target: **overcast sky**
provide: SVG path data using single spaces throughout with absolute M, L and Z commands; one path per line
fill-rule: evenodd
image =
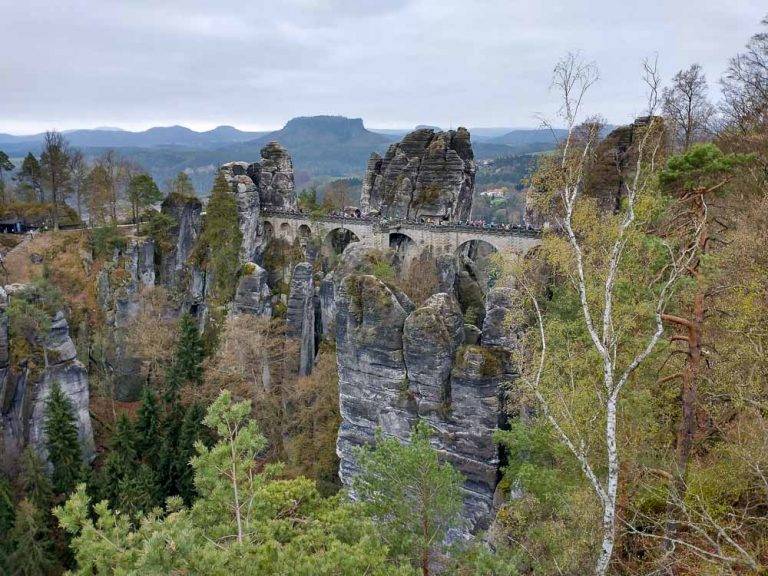
M 20 133 L 107 125 L 133 129 L 177 123 L 204 130 L 223 123 L 254 130 L 278 128 L 294 115 L 337 114 L 363 118 L 368 127 L 399 127 L 427 124 L 443 126 L 536 126 L 536 114 L 551 115 L 556 106 L 548 87 L 553 63 L 568 50 L 578 50 L 599 65 L 602 79 L 589 98 L 589 108 L 614 123 L 625 122 L 642 111 L 642 87 L 638 73 L 643 57 L 657 52 L 665 79 L 692 62 L 701 62 L 711 82 L 718 79 L 731 56 L 742 48 L 768 11 L 765 0 L 197 0 L 0 0 L 0 132 Z

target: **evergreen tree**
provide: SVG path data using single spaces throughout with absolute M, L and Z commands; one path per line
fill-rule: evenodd
M 170 404 L 174 402 L 181 387 L 188 384 L 199 385 L 202 381 L 202 363 L 204 356 L 203 343 L 194 319 L 191 315 L 185 314 L 181 317 L 180 326 L 180 336 L 173 362 L 166 375 L 166 403 Z
M 147 512 L 162 504 L 162 494 L 157 481 L 156 475 L 148 465 L 142 463 L 136 465 L 132 470 L 121 478 L 117 486 L 117 500 L 116 505 L 121 511 L 134 517 L 143 512 Z
M 160 429 L 161 424 L 160 417 L 160 411 L 156 396 L 147 385 L 142 392 L 141 404 L 138 411 L 138 417 L 135 425 L 136 439 L 136 451 L 139 458 L 154 468 L 157 463 L 157 459 L 159 451 L 159 445 L 161 440 Z
M 128 186 L 127 193 L 131 206 L 133 219 L 137 229 L 137 234 L 139 234 L 139 216 L 141 210 L 148 207 L 162 199 L 162 195 L 155 182 L 149 174 L 137 174 L 131 178 Z
M 74 411 L 71 403 L 61 390 L 59 383 L 55 381 L 46 404 L 44 430 L 47 438 L 48 458 L 53 467 L 52 482 L 54 491 L 59 494 L 65 494 L 70 492 L 82 478 L 83 474 L 82 455 Z
M 259 458 L 267 443 L 248 416 L 251 412 L 250 402 L 233 403 L 229 393 L 225 392 L 208 409 L 205 424 L 219 436 L 219 441 L 209 449 L 198 444 L 198 454 L 193 461 L 196 485 L 200 493 L 192 507 L 185 507 L 179 498 L 169 500 L 166 513 L 147 514 L 133 521 L 103 505 L 92 507 L 83 485 L 65 504 L 54 511 L 62 526 L 71 534 L 76 563 L 73 574 L 245 574 L 335 576 L 414 576 L 413 568 L 388 555 L 389 551 L 376 536 L 373 524 L 360 516 L 358 507 L 338 497 L 322 499 L 313 482 L 305 478 L 277 479 L 280 467 L 263 465 Z
M 234 297 L 238 276 L 240 271 L 237 265 L 242 238 L 238 222 L 237 206 L 234 194 L 221 171 L 215 181 L 206 210 L 206 214 L 202 232 L 195 250 L 195 256 L 199 263 L 203 264 L 213 277 L 213 296 L 220 303 L 227 303 Z
M 15 525 L 8 536 L 13 550 L 8 558 L 8 564 L 9 574 L 16 576 L 45 576 L 51 573 L 56 565 L 53 552 L 53 544 L 48 534 L 48 528 L 41 512 L 28 500 L 24 499 L 18 505 Z
M 100 497 L 109 500 L 112 505 L 116 507 L 120 493 L 119 487 L 121 480 L 135 472 L 137 465 L 134 430 L 131 422 L 125 414 L 121 414 L 117 421 L 115 430 L 110 441 L 110 448 L 103 466 L 100 471 L 98 483 L 100 487 Z
M 14 524 L 15 518 L 15 512 L 10 483 L 4 476 L 0 475 L 0 574 L 5 574 L 6 569 L 5 562 L 8 555 L 11 551 L 11 543 L 8 536 Z
M 412 434 L 410 444 L 402 444 L 397 438 L 384 438 L 379 432 L 375 448 L 360 448 L 357 452 L 361 473 L 354 479 L 354 489 L 374 519 L 384 527 L 386 538 L 395 549 L 409 553 L 422 570 L 423 576 L 428 576 L 435 549 L 443 542 L 448 529 L 458 525 L 462 508 L 461 488 L 463 476 L 448 463 L 440 463 L 437 452 L 430 444 L 431 430 L 425 422 L 419 420 Z
M 176 462 L 178 482 L 178 493 L 186 503 L 191 503 L 195 495 L 193 470 L 190 463 L 195 454 L 195 444 L 199 438 L 205 411 L 200 404 L 194 403 L 187 408 L 180 430 L 177 449 Z
M 171 181 L 170 188 L 171 193 L 186 196 L 196 196 L 196 192 L 193 184 L 188 174 L 182 171 L 178 173 L 176 177 Z
M 30 190 L 34 198 L 42 203 L 45 200 L 42 186 L 42 169 L 39 162 L 35 156 L 30 151 L 24 159 L 19 172 L 17 178 L 21 186 Z
M 21 458 L 21 473 L 20 477 L 22 489 L 27 498 L 38 510 L 47 511 L 50 509 L 53 498 L 53 491 L 50 479 L 46 473 L 44 464 L 38 455 L 31 447 L 27 447 L 22 453 Z
M 184 411 L 179 403 L 171 405 L 170 411 L 165 415 L 162 425 L 162 440 L 159 452 L 157 469 L 157 479 L 161 494 L 165 497 L 178 494 L 178 488 L 179 482 L 177 460 L 177 447 L 179 442 L 180 432 L 184 417 Z

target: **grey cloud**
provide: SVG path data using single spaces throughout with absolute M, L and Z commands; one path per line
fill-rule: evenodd
M 762 0 L 723 4 L 720 0 L 555 0 L 535 2 L 528 0 L 290 0 L 277 1 L 127 0 L 71 0 L 56 2 L 30 0 L 4 5 L 0 52 L 0 131 L 22 131 L 102 125 L 141 127 L 153 124 L 185 123 L 202 128 L 221 123 L 254 128 L 278 127 L 292 116 L 325 113 L 362 116 L 369 125 L 406 126 L 421 123 L 444 125 L 534 125 L 536 113 L 551 115 L 557 106 L 548 89 L 551 66 L 565 51 L 577 49 L 600 65 L 602 79 L 591 96 L 589 108 L 615 122 L 625 121 L 641 111 L 643 98 L 638 68 L 643 57 L 658 51 L 665 77 L 693 62 L 701 62 L 711 81 L 715 82 L 731 57 L 757 28 L 765 10 Z

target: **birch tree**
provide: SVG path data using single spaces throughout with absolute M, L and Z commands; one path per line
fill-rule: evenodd
M 562 390 L 576 387 L 576 379 L 567 367 L 548 359 L 550 341 L 558 327 L 551 329 L 546 305 L 522 276 L 520 285 L 531 301 L 537 326 L 538 360 L 532 360 L 524 377 L 537 401 L 541 413 L 576 460 L 601 506 L 601 542 L 593 573 L 602 576 L 608 573 L 616 539 L 621 457 L 619 431 L 621 411 L 618 407 L 634 373 L 649 359 L 664 331 L 663 315 L 679 273 L 681 262 L 688 256 L 659 241 L 651 243 L 639 228 L 638 211 L 645 211 L 644 199 L 652 193 L 663 140 L 662 121 L 657 117 L 659 80 L 654 63 L 644 63 L 644 79 L 649 91 L 647 115 L 633 130 L 632 154 L 616 161 L 616 168 L 622 172 L 617 213 L 598 213 L 596 202 L 585 193 L 585 178 L 595 157 L 600 125 L 595 120 L 581 118 L 585 97 L 599 77 L 594 65 L 584 63 L 577 55 L 569 54 L 554 69 L 553 87 L 562 95 L 561 119 L 568 131 L 556 155 L 543 162 L 541 180 L 551 193 L 553 232 L 544 247 L 565 274 L 566 289 L 574 292 L 574 317 L 581 334 L 559 333 L 560 339 L 590 366 L 581 375 L 588 400 L 582 402 L 576 415 L 573 403 L 563 400 Z M 634 260 L 643 263 L 629 275 L 628 249 L 635 251 Z

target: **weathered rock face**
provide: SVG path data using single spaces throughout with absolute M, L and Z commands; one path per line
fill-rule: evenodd
M 373 275 L 350 275 L 340 282 L 336 296 L 336 334 L 341 420 L 337 444 L 337 453 L 340 458 L 340 478 L 344 484 L 350 485 L 352 478 L 359 470 L 353 454 L 354 447 L 373 442 L 375 430 L 379 427 L 387 434 L 406 439 L 416 416 L 414 406 L 409 411 L 408 383 L 403 352 L 403 328 L 405 319 L 414 306 L 409 302 L 401 303 L 393 292 Z
M 342 271 L 349 256 L 344 278 L 326 278 L 327 290 L 334 290 L 335 324 L 339 378 L 341 421 L 337 445 L 342 483 L 349 486 L 358 469 L 353 447 L 372 442 L 377 428 L 386 434 L 406 442 L 417 419 L 426 420 L 435 431 L 433 443 L 443 459 L 452 463 L 465 477 L 464 493 L 465 517 L 471 530 L 486 528 L 493 516 L 494 494 L 500 474 L 499 452 L 492 435 L 502 422 L 502 384 L 517 377 L 512 353 L 518 344 L 515 328 L 515 291 L 505 288 L 497 288 L 485 293 L 471 273 L 471 262 L 452 256 L 438 260 L 441 293 L 434 295 L 416 310 L 405 296 L 373 276 L 359 273 L 355 268 L 364 268 L 365 248 L 359 247 L 345 253 L 341 266 Z M 466 324 L 467 309 L 463 309 L 460 301 L 469 291 L 478 301 L 471 304 L 482 308 L 474 324 Z
M 291 279 L 289 296 L 287 304 L 286 325 L 286 333 L 287 337 L 296 339 L 299 344 L 299 357 L 297 367 L 297 371 L 300 376 L 305 376 L 311 373 L 314 364 L 316 339 L 315 328 L 315 313 L 314 288 L 312 274 L 312 267 L 310 263 L 305 262 L 297 264 L 294 268 Z
M 91 461 L 95 454 L 95 448 L 89 409 L 89 391 L 87 373 L 83 364 L 77 360 L 75 346 L 69 335 L 69 328 L 63 313 L 59 312 L 53 320 L 50 333 L 44 345 L 49 365 L 38 380 L 31 381 L 22 365 L 20 373 L 11 374 L 8 364 L 8 346 L 7 319 L 4 306 L 0 312 L 0 359 L 5 358 L 2 368 L 3 379 L 0 388 L 0 419 L 2 423 L 2 437 L 3 447 L 10 460 L 15 459 L 26 445 L 33 447 L 43 459 L 47 460 L 47 448 L 44 428 L 47 400 L 53 387 L 57 384 L 73 406 L 84 461 Z
M 124 329 L 134 321 L 139 312 L 144 289 L 155 287 L 156 274 L 155 269 L 155 245 L 151 238 L 131 240 L 123 252 L 116 251 L 112 261 L 105 264 L 99 272 L 97 280 L 97 300 L 105 314 L 107 323 L 111 328 L 111 345 L 108 349 L 109 361 L 114 371 L 114 395 L 116 400 L 125 401 L 132 401 L 137 399 L 144 380 L 141 370 L 141 362 L 124 343 Z
M 639 143 L 651 123 L 655 130 L 660 130 L 659 135 L 666 129 L 660 117 L 638 117 L 633 123 L 615 128 L 596 144 L 593 157 L 587 166 L 584 187 L 584 194 L 595 199 L 599 208 L 606 212 L 617 212 L 620 208 L 622 199 L 626 193 L 625 182 L 630 175 L 637 160 Z M 556 224 L 555 216 L 557 203 L 553 201 L 548 205 L 547 199 L 537 190 L 529 188 L 527 192 L 524 219 L 526 225 L 537 228 Z
M 238 283 L 232 307 L 234 314 L 247 314 L 270 318 L 272 313 L 272 293 L 267 283 L 268 271 L 253 263 L 251 263 L 246 266 L 253 270 L 243 274 Z
M 361 208 L 364 214 L 378 213 L 385 217 L 396 218 L 422 216 L 455 221 L 469 218 L 474 188 L 476 167 L 468 131 L 464 128 L 443 132 L 426 128 L 416 130 L 405 136 L 401 142 L 391 145 L 383 158 L 375 153 L 369 158 L 364 179 L 361 200 Z
M 249 168 L 249 173 L 254 174 L 259 171 L 258 181 L 261 203 L 264 208 L 273 209 L 291 210 L 296 208 L 297 204 L 295 191 L 293 167 L 291 158 L 286 149 L 276 142 L 269 142 L 261 151 L 262 159 L 258 166 L 252 164 Z
M 200 232 L 201 224 L 202 203 L 196 198 L 183 196 L 176 194 L 171 194 L 163 201 L 161 209 L 163 213 L 173 218 L 175 223 L 170 232 L 172 248 L 163 254 L 160 265 L 160 282 L 167 287 L 181 288 L 180 284 L 189 280 L 190 271 L 189 260 Z
M 455 353 L 464 340 L 464 325 L 461 313 L 454 299 L 444 293 L 438 293 L 429 298 L 424 305 L 411 313 L 405 320 L 403 336 L 403 350 L 408 373 L 409 389 L 413 393 L 420 416 L 433 415 L 449 405 L 451 400 L 450 379 L 451 370 Z
M 78 430 L 78 438 L 81 445 L 84 461 L 91 461 L 95 454 L 95 448 L 89 409 L 89 392 L 87 372 L 83 364 L 77 359 L 75 346 L 69 335 L 68 322 L 61 311 L 54 318 L 49 337 L 45 345 L 48 357 L 49 364 L 42 381 L 36 385 L 34 401 L 29 426 L 29 434 L 28 443 L 35 448 L 43 459 L 47 459 L 47 449 L 44 428 L 46 404 L 52 388 L 57 384 L 72 404 Z
M 462 255 L 443 254 L 439 256 L 436 261 L 438 276 L 438 286 L 440 291 L 445 292 L 453 296 L 458 303 L 466 322 L 479 328 L 482 327 L 485 311 L 486 282 L 478 268 L 472 260 Z
M 237 203 L 239 227 L 243 238 L 240 253 L 240 264 L 254 261 L 259 258 L 262 242 L 263 232 L 261 223 L 259 218 L 261 203 L 259 184 L 260 169 L 258 164 L 248 164 L 244 162 L 231 162 L 221 166 L 220 171 L 231 186 Z

